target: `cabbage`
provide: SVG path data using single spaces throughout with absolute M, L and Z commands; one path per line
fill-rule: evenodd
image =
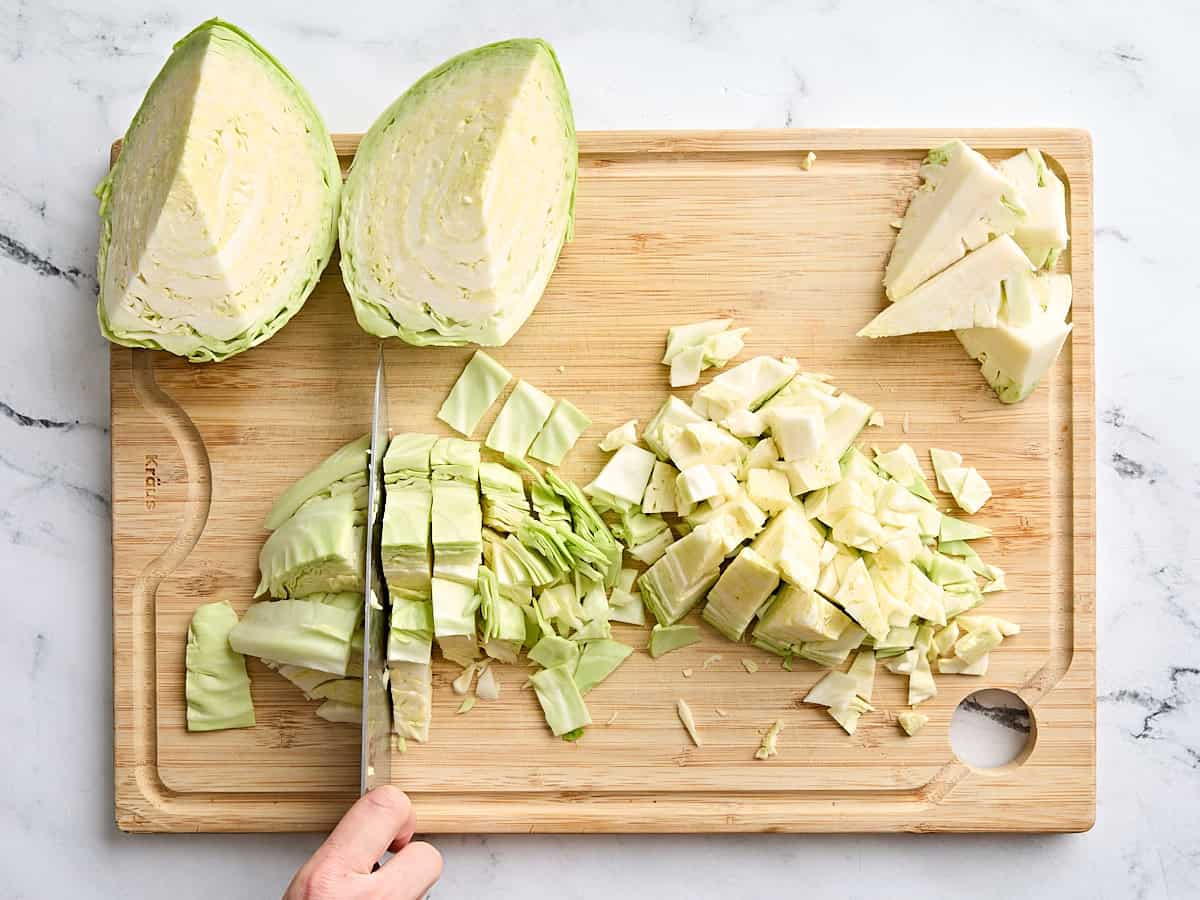
M 189 627 L 186 651 L 186 675 L 185 686 L 187 727 L 189 731 L 208 731 L 254 726 L 255 720 L 244 658 L 230 647 L 228 638 L 231 630 L 238 624 L 237 615 L 227 602 L 214 602 L 197 607 Z
M 313 593 L 361 590 L 363 586 L 363 565 L 365 510 L 356 502 L 356 493 L 339 493 L 328 497 L 317 497 L 308 501 L 290 518 L 268 537 L 260 552 L 259 562 L 261 578 L 255 597 L 267 593 L 274 597 L 302 597 Z
M 369 333 L 422 345 L 504 345 L 529 316 L 542 295 L 572 225 L 578 158 L 573 117 L 563 75 L 551 47 L 540 39 L 516 39 L 488 45 L 453 58 L 425 75 L 381 115 L 362 140 L 346 184 L 339 226 L 342 274 L 360 325 Z
M 213 18 L 181 39 L 148 91 L 127 132 L 120 157 L 97 190 L 102 224 L 98 255 L 99 327 L 107 339 L 126 346 L 157 348 L 198 361 L 222 360 L 267 340 L 301 308 L 330 257 L 335 239 L 341 175 L 331 138 L 306 93 L 274 58 L 237 27 Z
M 242 619 L 229 633 L 229 645 L 237 652 L 282 663 L 345 676 L 348 671 L 355 632 L 361 623 L 363 612 L 362 594 L 348 593 L 318 594 L 308 598 L 254 603 L 248 608 Z

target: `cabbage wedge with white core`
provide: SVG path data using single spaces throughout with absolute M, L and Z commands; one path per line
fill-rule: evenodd
M 960 141 L 954 141 L 929 152 L 919 171 L 923 184 L 912 196 L 885 271 L 884 284 L 888 298 L 894 301 L 905 297 L 920 285 L 959 260 L 968 252 L 982 246 L 995 235 L 1012 233 L 1025 216 L 1016 187 L 990 164 L 983 156 Z
M 877 338 L 917 333 L 996 326 L 1000 314 L 1002 297 L 1001 282 L 1033 270 L 1030 260 L 1009 235 L 1001 235 L 966 256 L 885 309 L 857 333 L 859 337 Z
M 222 360 L 269 339 L 302 307 L 328 261 L 335 243 L 341 175 L 333 143 L 309 97 L 277 60 L 237 27 L 213 18 L 181 39 L 148 91 L 125 136 L 120 156 L 98 190 L 102 223 L 98 257 L 99 327 L 108 340 L 126 346 L 162 349 L 197 362 Z
M 367 332 L 383 337 L 397 336 L 415 345 L 504 345 L 527 319 L 539 301 L 572 228 L 578 156 L 573 116 L 563 75 L 551 47 L 540 39 L 517 39 L 484 46 L 455 57 L 426 74 L 381 115 L 362 140 L 346 182 L 339 226 L 342 274 L 359 323 Z

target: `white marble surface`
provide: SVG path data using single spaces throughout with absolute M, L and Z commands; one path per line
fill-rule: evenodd
M 825 896 L 915 895 L 993 897 L 1194 897 L 1200 894 L 1200 473 L 1195 398 L 1200 382 L 1194 336 L 1200 329 L 1200 280 L 1195 273 L 1196 167 L 1200 16 L 1192 2 L 1123 4 L 1011 2 L 965 5 L 924 2 L 690 2 L 374 3 L 243 2 L 225 10 L 283 59 L 309 88 L 332 130 L 358 131 L 419 73 L 460 49 L 514 34 L 541 34 L 555 43 L 569 77 L 579 128 L 1073 125 L 1093 131 L 1096 163 L 1100 686 L 1098 823 L 1088 835 L 1051 837 L 781 837 L 459 838 L 438 840 L 447 862 L 438 897 L 756 897 L 789 889 Z M 0 263 L 4 324 L 0 331 L 0 571 L 7 586 L 0 637 L 4 758 L 0 773 L 0 898 L 91 896 L 256 897 L 276 895 L 318 840 L 313 836 L 125 836 L 112 826 L 107 351 L 93 319 L 96 212 L 89 192 L 104 171 L 108 144 L 124 127 L 173 41 L 208 13 L 175 0 L 84 4 L 47 0 L 0 2 Z

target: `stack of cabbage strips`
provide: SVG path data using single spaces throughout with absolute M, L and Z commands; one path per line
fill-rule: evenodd
M 267 516 L 266 527 L 272 530 L 260 553 L 261 580 L 258 592 L 278 599 L 253 603 L 229 635 L 229 644 L 236 652 L 259 657 L 296 685 L 311 699 L 324 700 L 317 714 L 334 721 L 358 721 L 361 716 L 361 677 L 364 553 L 369 435 L 344 445 L 280 496 Z
M 272 56 L 237 27 L 213 18 L 181 39 L 146 95 L 127 132 L 119 158 L 97 190 L 102 221 L 98 260 L 100 330 L 109 340 L 126 346 L 158 348 L 198 361 L 222 360 L 262 342 L 281 328 L 301 308 L 330 257 L 335 241 L 341 180 L 339 163 L 324 124 L 304 90 Z

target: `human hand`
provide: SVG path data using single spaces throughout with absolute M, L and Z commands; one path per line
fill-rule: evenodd
M 383 785 L 362 796 L 348 811 L 321 846 L 296 874 L 284 895 L 287 900 L 421 900 L 439 877 L 442 870 L 442 857 L 429 843 L 412 842 L 415 826 L 415 815 L 408 797 L 395 786 Z M 396 854 L 376 871 L 371 871 L 386 849 Z

